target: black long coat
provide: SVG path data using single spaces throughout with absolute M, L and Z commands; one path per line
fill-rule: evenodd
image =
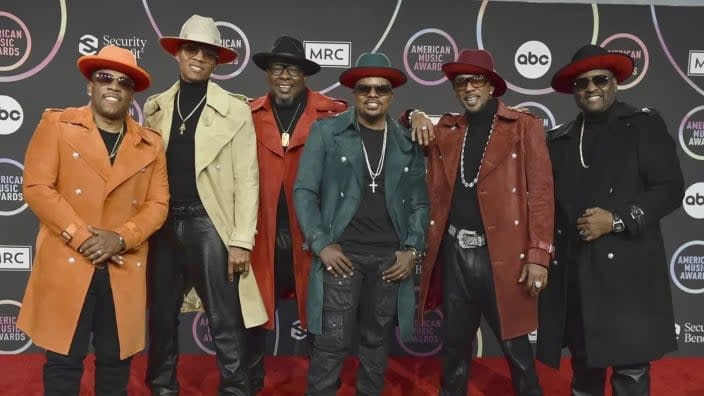
M 572 190 L 574 162 L 580 154 L 575 148 L 580 136 L 581 117 L 549 132 L 548 137 L 555 184 L 556 204 L 556 257 L 550 268 L 548 286 L 541 294 L 539 306 L 540 320 L 537 350 L 538 360 L 558 368 L 564 341 L 568 276 L 568 271 L 578 271 L 579 290 L 582 306 L 588 366 L 602 367 L 654 360 L 677 348 L 667 262 L 660 226 L 662 218 L 680 206 L 683 195 L 683 179 L 674 143 L 662 118 L 653 109 L 638 109 L 623 103 L 615 102 L 608 124 L 608 132 L 600 135 L 592 164 L 594 177 L 580 182 L 579 187 L 591 192 L 594 205 L 618 214 L 628 227 L 624 232 L 607 234 L 596 240 L 581 245 L 575 260 L 567 260 L 567 241 L 577 241 L 574 219 L 568 219 L 564 213 L 575 213 Z M 633 219 L 631 211 L 639 207 L 644 214 Z

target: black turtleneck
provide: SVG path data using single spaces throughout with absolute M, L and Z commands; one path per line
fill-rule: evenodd
M 488 139 L 492 124 L 498 105 L 497 100 L 492 98 L 482 110 L 476 113 L 465 113 L 468 125 L 464 155 L 464 167 L 465 181 L 470 184 L 477 175 Z M 460 229 L 475 231 L 479 234 L 484 234 L 484 224 L 481 217 L 477 194 L 477 184 L 471 188 L 465 187 L 461 180 L 461 160 L 458 164 L 458 168 L 455 186 L 449 218 L 449 223 Z
M 174 109 L 168 147 L 166 153 L 169 184 L 172 203 L 196 202 L 200 200 L 196 186 L 195 163 L 195 132 L 200 116 L 205 105 L 205 101 L 199 103 L 206 93 L 208 81 L 190 83 L 180 79 L 180 99 L 178 93 L 174 99 Z M 182 122 L 178 111 L 179 107 L 183 118 L 188 118 L 185 122 L 186 130 L 181 134 L 179 128 Z M 192 115 L 188 117 L 192 110 Z

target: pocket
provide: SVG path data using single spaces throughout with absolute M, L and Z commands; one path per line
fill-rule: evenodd
M 324 275 L 323 308 L 324 311 L 345 311 L 351 309 L 353 305 L 352 277 L 341 278 L 339 277 L 335 277 L 326 272 Z
M 384 317 L 394 316 L 397 306 L 398 294 L 400 285 L 400 281 L 388 282 L 382 280 L 380 285 L 379 296 L 376 307 L 377 315 Z

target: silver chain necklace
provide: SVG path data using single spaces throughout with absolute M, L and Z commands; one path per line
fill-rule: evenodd
M 465 148 L 469 127 L 466 128 L 461 151 L 461 161 L 460 165 L 461 171 L 461 181 L 464 187 L 471 189 L 477 184 L 479 175 L 483 162 L 484 157 L 490 140 L 493 133 L 494 125 L 495 125 L 496 113 L 492 119 L 491 127 L 488 134 L 487 141 L 485 145 L 477 172 L 474 178 L 471 182 L 467 183 L 465 176 L 465 165 L 464 167 Z
M 372 188 L 372 193 L 375 193 L 376 187 L 380 186 L 375 183 L 375 179 L 381 174 L 383 170 L 383 166 L 385 158 L 385 152 L 387 140 L 388 123 L 386 123 L 384 129 L 384 134 L 381 154 L 380 159 L 375 172 L 372 169 L 371 165 L 365 145 L 362 138 L 362 146 L 367 168 L 372 182 L 368 185 Z
M 180 107 L 180 88 L 177 93 L 177 111 L 178 115 L 181 120 L 181 123 L 178 129 L 182 136 L 186 129 L 186 122 L 195 112 L 201 105 L 205 100 L 207 95 L 207 91 L 198 103 L 188 115 L 184 118 L 182 115 Z
M 117 149 L 124 135 L 124 130 L 125 126 L 124 121 L 118 133 L 118 136 L 109 154 L 109 159 L 112 159 L 111 160 L 115 157 L 117 153 Z
M 583 138 L 585 126 L 585 120 L 583 119 L 581 127 L 580 135 L 579 148 L 580 161 L 581 165 L 584 169 L 588 169 L 589 167 L 590 166 L 585 163 L 583 152 Z
M 292 127 L 301 106 L 302 101 L 299 101 L 298 105 L 288 126 L 286 129 L 283 129 L 283 125 L 281 121 L 278 116 L 276 109 L 276 107 L 272 105 L 272 109 L 279 126 L 282 130 L 281 139 L 281 143 L 283 147 L 288 147 L 290 139 L 290 135 L 289 132 Z

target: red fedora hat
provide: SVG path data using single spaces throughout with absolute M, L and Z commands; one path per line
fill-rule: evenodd
M 135 83 L 135 92 L 139 92 L 148 88 L 151 84 L 151 78 L 148 72 L 138 66 L 135 56 L 129 50 L 112 45 L 109 45 L 102 48 L 97 55 L 87 55 L 80 57 L 77 61 L 77 66 L 81 73 L 90 81 L 94 72 L 100 69 L 109 69 L 121 72 L 133 79 Z
M 492 56 L 488 51 L 480 49 L 461 49 L 457 60 L 453 62 L 449 62 L 442 65 L 442 71 L 451 82 L 457 75 L 464 74 L 480 74 L 486 76 L 495 89 L 492 95 L 495 97 L 499 97 L 504 94 L 507 88 L 506 82 L 500 75 L 496 73 Z
M 348 69 L 341 74 L 338 81 L 344 86 L 353 88 L 358 80 L 368 77 L 379 77 L 384 78 L 390 81 L 393 88 L 403 85 L 407 79 L 403 72 L 392 67 L 389 59 L 384 53 L 363 53 L 358 58 L 354 67 Z
M 551 86 L 555 91 L 563 93 L 572 93 L 574 80 L 580 75 L 591 70 L 600 69 L 610 70 L 614 75 L 619 83 L 623 82 L 632 75 L 634 66 L 632 58 L 624 54 L 620 53 L 611 52 L 599 46 L 589 44 L 582 47 L 576 52 L 572 58 L 570 63 L 558 71 L 552 78 Z

